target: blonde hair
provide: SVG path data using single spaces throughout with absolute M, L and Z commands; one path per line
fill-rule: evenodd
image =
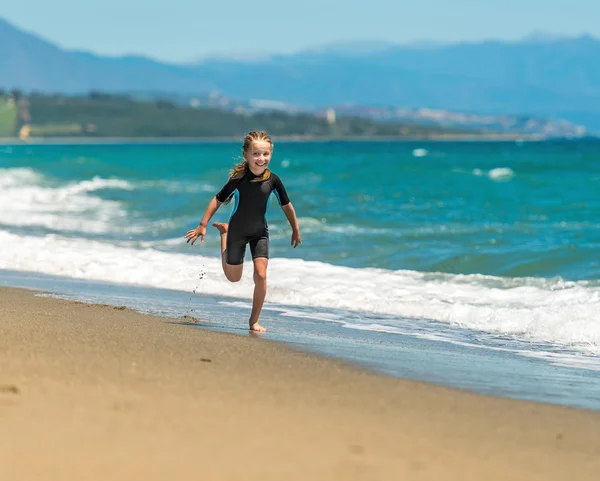
M 234 166 L 230 171 L 230 175 L 229 179 L 238 179 L 243 177 L 249 170 L 249 164 L 245 157 L 252 147 L 253 143 L 259 141 L 263 141 L 268 142 L 271 146 L 271 152 L 273 149 L 273 142 L 270 136 L 265 131 L 251 131 L 245 136 L 242 150 L 243 156 L 243 160 Z M 263 182 L 267 180 L 271 177 L 271 172 L 266 168 L 262 175 L 251 181 L 252 182 Z

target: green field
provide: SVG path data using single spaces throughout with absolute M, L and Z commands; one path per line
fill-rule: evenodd
M 80 124 L 74 123 L 50 123 L 41 125 L 31 124 L 30 136 L 61 136 L 78 135 L 82 133 L 82 128 Z
M 10 101 L 5 97 L 0 97 L 0 137 L 12 137 L 16 136 L 17 126 L 17 108 L 14 102 Z

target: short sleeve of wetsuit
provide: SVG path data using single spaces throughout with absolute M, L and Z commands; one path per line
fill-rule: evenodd
M 224 186 L 216 195 L 217 200 L 222 203 L 226 201 L 231 195 L 234 191 L 238 182 L 238 179 L 230 179 Z
M 274 190 L 278 198 L 279 202 L 282 207 L 290 203 L 290 201 L 284 186 L 279 177 L 274 175 L 275 179 L 273 184 Z

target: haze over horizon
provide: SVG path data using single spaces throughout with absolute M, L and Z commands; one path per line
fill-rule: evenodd
M 264 52 L 260 63 L 250 55 L 244 62 L 241 49 L 219 61 L 193 62 L 164 61 L 147 55 L 128 57 L 87 51 L 80 46 L 72 49 L 63 47 L 52 39 L 27 32 L 15 24 L 0 17 L 0 43 L 3 52 L 0 61 L 0 87 L 6 89 L 17 88 L 25 92 L 55 92 L 77 94 L 93 91 L 118 92 L 159 92 L 184 96 L 218 92 L 221 96 L 236 100 L 262 99 L 305 108 L 320 108 L 333 105 L 355 105 L 412 108 L 424 107 L 449 111 L 562 119 L 600 131 L 600 114 L 596 107 L 600 98 L 600 72 L 597 61 L 600 56 L 600 40 L 591 35 L 570 36 L 542 33 L 538 30 L 525 36 L 526 41 L 503 40 L 492 42 L 480 41 L 401 43 L 393 39 L 378 41 L 359 39 L 348 42 L 332 41 L 305 48 L 297 56 Z M 164 35 L 165 43 L 171 37 Z
M 473 42 L 487 40 L 514 41 L 544 32 L 544 36 L 574 37 L 586 34 L 600 37 L 600 24 L 594 20 L 600 17 L 600 4 L 592 0 L 573 0 L 567 5 L 564 0 L 529 0 L 525 5 L 516 0 L 493 0 L 484 4 L 471 0 L 457 0 L 450 5 L 441 0 L 424 0 L 417 5 L 405 6 L 386 0 L 372 0 L 367 9 L 361 4 L 342 4 L 333 0 L 305 0 L 302 9 L 273 0 L 264 0 L 259 7 L 250 7 L 240 0 L 231 0 L 217 4 L 202 5 L 191 0 L 130 0 L 126 5 L 116 0 L 106 0 L 100 5 L 93 6 L 77 0 L 56 0 L 50 3 L 39 0 L 31 0 L 26 3 L 15 2 L 2 7 L 2 17 L 20 29 L 32 33 L 65 49 L 89 51 L 101 55 L 140 55 L 167 62 L 193 62 L 202 58 L 219 56 L 241 58 L 291 53 L 318 48 L 331 44 L 373 42 L 396 44 Z

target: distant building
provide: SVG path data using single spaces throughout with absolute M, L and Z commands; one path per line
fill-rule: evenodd
M 21 127 L 19 131 L 19 139 L 25 141 L 29 139 L 31 131 L 31 129 L 30 125 L 26 124 Z
M 332 108 L 328 108 L 326 112 L 326 116 L 327 122 L 331 125 L 336 123 L 336 111 Z

